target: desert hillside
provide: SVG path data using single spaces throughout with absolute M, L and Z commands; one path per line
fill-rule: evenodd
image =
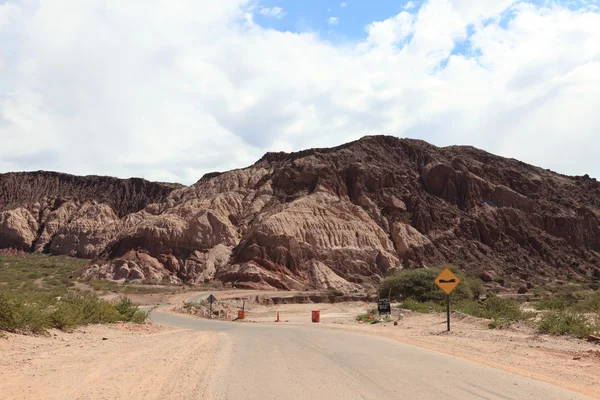
M 569 177 L 465 146 L 439 148 L 422 141 L 383 136 L 370 136 L 335 148 L 307 150 L 295 153 L 269 153 L 249 168 L 205 175 L 193 186 L 154 183 L 139 179 L 122 180 L 109 177 L 80 177 L 50 172 L 0 173 L 0 248 L 60 254 L 92 259 L 83 277 L 110 279 L 149 280 L 196 283 L 217 280 L 234 287 L 291 289 L 326 288 L 347 291 L 374 284 L 394 269 L 435 266 L 450 262 L 486 280 L 507 276 L 516 281 L 580 279 L 586 281 L 600 279 L 600 182 L 588 177 Z

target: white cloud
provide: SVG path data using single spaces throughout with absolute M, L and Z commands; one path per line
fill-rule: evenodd
M 406 3 L 404 7 L 404 10 L 410 10 L 414 8 L 415 7 L 415 3 L 412 1 L 410 1 Z
M 260 14 L 265 16 L 277 18 L 275 19 L 281 19 L 286 16 L 286 12 L 280 7 L 276 7 L 268 8 L 270 7 L 265 7 L 260 9 Z
M 398 44 L 403 42 L 409 35 L 413 33 L 414 28 L 415 16 L 406 12 L 401 12 L 396 16 L 380 22 L 374 22 L 366 27 L 368 38 L 367 42 L 377 47 L 384 47 Z
M 347 3 L 343 2 L 340 4 L 341 9 L 342 8 L 343 8 L 347 6 Z
M 335 145 L 367 134 L 378 133 L 420 138 L 438 145 L 469 144 L 565 173 L 600 176 L 598 128 L 600 124 L 600 14 L 586 10 L 573 11 L 557 6 L 545 7 L 508 1 L 428 0 L 414 13 L 402 12 L 383 21 L 375 21 L 366 27 L 366 38 L 356 43 L 337 46 L 312 33 L 277 32 L 254 24 L 252 4 L 245 0 L 161 2 L 144 0 L 121 2 L 91 1 L 71 3 L 66 14 L 62 2 L 4 2 L 0 10 L 12 9 L 9 23 L 0 24 L 0 46 L 3 63 L 0 84 L 0 171 L 50 169 L 80 174 L 109 174 L 123 177 L 142 176 L 152 179 L 193 182 L 206 172 L 250 165 L 267 150 L 296 150 L 309 147 Z M 471 51 L 464 55 L 450 55 L 457 41 L 468 40 Z M 510 7 L 512 17 L 506 25 L 503 12 Z M 476 32 L 467 39 L 468 25 Z
M 332 26 L 338 25 L 339 21 L 339 18 L 337 17 L 329 17 L 327 20 L 328 24 Z

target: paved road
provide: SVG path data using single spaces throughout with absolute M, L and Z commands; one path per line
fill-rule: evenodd
M 550 400 L 586 399 L 586 397 L 540 382 L 474 363 L 374 336 L 317 327 L 297 327 L 211 321 L 154 311 L 151 318 L 160 324 L 198 330 L 223 331 L 218 356 L 221 365 L 212 373 L 208 397 L 215 400 L 272 399 L 344 399 L 348 400 L 359 399 L 538 399 Z

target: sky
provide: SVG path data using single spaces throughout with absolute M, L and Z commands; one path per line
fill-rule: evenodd
M 315 147 L 332 147 L 373 133 L 421 139 L 438 146 L 469 145 L 565 174 L 600 176 L 600 0 L 344 0 L 177 0 L 0 0 L 0 172 L 51 170 L 83 175 L 108 175 L 193 184 L 205 173 L 249 166 L 268 151 L 293 151 Z

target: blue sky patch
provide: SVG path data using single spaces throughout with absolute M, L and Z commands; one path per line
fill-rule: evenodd
M 411 12 L 417 11 L 423 0 L 378 0 L 374 1 L 360 0 L 305 0 L 301 1 L 293 0 L 264 0 L 259 3 L 255 17 L 255 22 L 266 28 L 294 32 L 318 32 L 325 39 L 338 39 L 348 41 L 360 40 L 366 37 L 365 27 L 374 21 L 381 21 L 396 15 L 404 10 L 408 3 Z M 277 7 L 283 10 L 284 15 L 271 11 Z
M 306 32 L 317 32 L 323 39 L 335 42 L 346 42 L 363 40 L 367 36 L 366 27 L 374 21 L 382 21 L 398 14 L 403 11 L 417 13 L 422 5 L 426 0 L 377 0 L 373 1 L 361 0 L 263 0 L 256 4 L 256 10 L 254 19 L 257 24 L 266 28 L 297 33 Z M 550 7 L 557 5 L 574 10 L 600 10 L 600 0 L 523 0 L 519 2 Z M 496 21 L 504 29 L 515 16 L 515 9 L 513 5 L 498 17 L 483 21 L 483 27 Z M 468 55 L 472 52 L 468 38 L 475 32 L 475 26 L 469 25 L 467 39 L 456 42 L 456 47 L 452 54 Z

